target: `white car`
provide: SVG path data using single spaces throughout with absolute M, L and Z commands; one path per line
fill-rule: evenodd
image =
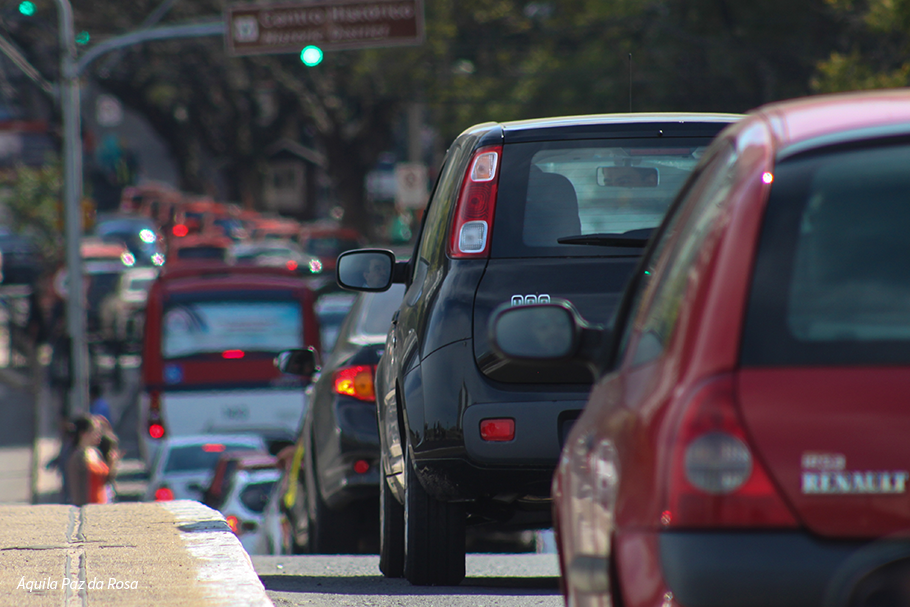
M 237 434 L 203 434 L 174 437 L 162 440 L 150 470 L 149 480 L 143 501 L 166 501 L 180 499 L 201 500 L 204 489 L 209 485 L 215 464 L 223 451 L 249 449 L 265 452 L 266 446 L 264 439 L 260 435 Z
M 265 509 L 269 500 L 278 487 L 282 471 L 277 468 L 277 460 L 273 456 L 261 455 L 251 455 L 240 459 L 228 482 L 227 493 L 221 505 L 220 510 L 245 549 L 250 554 L 268 554 L 268 550 L 263 550 L 261 544 Z

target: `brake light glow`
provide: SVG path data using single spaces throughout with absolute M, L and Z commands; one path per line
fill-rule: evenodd
M 177 224 L 173 226 L 172 231 L 173 235 L 177 237 L 183 237 L 187 235 L 189 230 L 187 226 L 183 224 Z
M 515 439 L 515 421 L 511 418 L 503 418 L 501 419 L 485 419 L 480 422 L 480 430 L 481 438 L 486 441 L 497 442 L 506 442 Z
M 794 527 L 798 523 L 761 462 L 755 457 L 735 404 L 734 382 L 731 376 L 723 376 L 709 382 L 694 394 L 685 411 L 675 438 L 669 465 L 669 493 L 667 506 L 662 513 L 660 523 L 662 527 Z
M 240 527 L 239 520 L 235 515 L 231 515 L 226 517 L 226 521 L 232 532 L 236 535 L 240 535 Z
M 375 367 L 371 365 L 357 365 L 351 367 L 343 368 L 336 371 L 334 375 L 333 386 L 334 391 L 338 394 L 350 396 L 363 401 L 375 401 L 375 396 L 373 378 L 375 371 Z
M 160 393 L 157 391 L 151 391 L 149 394 L 149 407 L 147 419 L 147 430 L 150 437 L 154 439 L 160 439 L 164 437 L 166 432 L 161 416 L 161 408 Z
M 170 501 L 174 499 L 174 495 L 172 490 L 167 487 L 159 487 L 155 492 L 155 501 Z
M 225 359 L 239 359 L 244 357 L 246 353 L 242 350 L 236 349 L 227 350 L 223 351 L 222 356 Z
M 293 271 L 297 269 L 298 265 L 298 263 L 294 260 L 289 260 L 286 262 L 286 266 L 288 270 Z
M 204 444 L 202 448 L 204 452 L 214 453 L 213 452 L 217 453 L 224 452 L 226 448 L 224 444 L 208 443 L 210 444 Z
M 476 151 L 461 187 L 461 192 L 455 209 L 448 247 L 449 256 L 455 258 L 489 258 L 490 240 L 498 189 L 499 169 L 503 146 L 488 146 Z

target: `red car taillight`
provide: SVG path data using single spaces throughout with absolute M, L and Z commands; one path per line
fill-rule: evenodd
M 675 437 L 670 466 L 668 504 L 661 517 L 662 526 L 675 528 L 692 527 L 794 527 L 798 522 L 775 486 L 761 461 L 756 458 L 736 408 L 733 377 L 725 376 L 708 382 L 696 392 L 687 406 Z
M 499 171 L 502 155 L 502 146 L 489 146 L 476 150 L 461 187 L 461 192 L 455 209 L 448 247 L 448 255 L 453 258 L 489 258 L 491 233 L 498 190 Z
M 373 402 L 375 400 L 375 396 L 373 379 L 375 371 L 375 366 L 369 365 L 358 365 L 337 370 L 334 374 L 333 381 L 333 389 L 338 394 L 350 396 L 360 400 Z
M 165 436 L 166 432 L 160 410 L 160 392 L 154 391 L 149 393 L 149 406 L 147 422 L 147 430 L 150 437 L 154 439 L 160 439 Z

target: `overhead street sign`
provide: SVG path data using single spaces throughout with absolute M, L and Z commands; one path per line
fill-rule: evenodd
M 404 0 L 340 1 L 336 0 L 310 3 L 282 4 L 250 4 L 230 6 L 225 13 L 228 30 L 226 38 L 227 50 L 233 56 L 259 54 L 299 53 L 305 46 L 314 45 L 326 50 L 336 50 L 413 45 L 421 44 L 424 40 L 423 0 Z

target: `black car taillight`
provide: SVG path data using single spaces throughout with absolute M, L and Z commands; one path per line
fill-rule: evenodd
M 502 146 L 489 146 L 480 149 L 475 152 L 463 181 L 460 194 L 453 217 L 453 222 L 448 247 L 448 255 L 453 258 L 489 258 L 491 233 L 498 190 L 499 170 L 502 154 Z

